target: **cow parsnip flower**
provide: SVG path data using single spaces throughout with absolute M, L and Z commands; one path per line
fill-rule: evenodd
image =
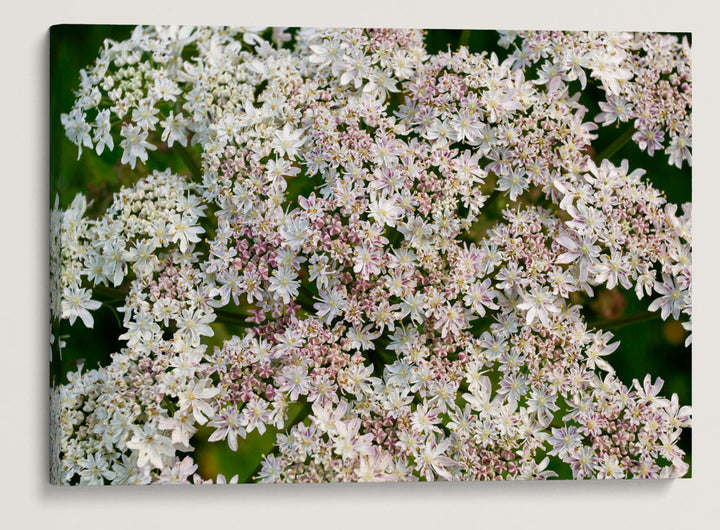
M 418 30 L 164 27 L 138 27 L 126 42 L 107 41 L 93 67 L 83 70 L 74 108 L 60 118 L 71 143 L 99 154 L 121 149 L 120 161 L 139 176 L 116 194 L 106 211 L 91 219 L 82 194 L 63 210 L 57 202 L 52 213 L 51 318 L 92 327 L 100 293 L 117 294 L 123 345 L 106 366 L 73 372 L 51 392 L 52 480 L 58 483 L 226 483 L 224 475 L 207 477 L 195 452 L 195 435 L 209 430 L 208 440 L 238 450 L 249 432 L 272 437 L 273 453 L 263 457 L 254 480 L 273 482 L 547 479 L 564 465 L 575 478 L 647 478 L 681 476 L 689 470 L 677 440 L 691 424 L 691 409 L 661 395 L 663 381 L 649 376 L 628 386 L 617 378 L 611 359 L 622 350 L 612 333 L 589 325 L 575 300 L 621 285 L 666 318 L 681 319 L 688 329 L 691 312 L 691 207 L 673 205 L 628 161 L 593 160 L 589 155 L 598 128 L 627 122 L 639 147 L 651 155 L 662 150 L 677 168 L 691 162 L 689 43 L 668 35 L 584 32 L 502 32 L 499 44 L 513 47 L 506 59 L 462 48 L 429 55 Z M 188 172 L 144 171 L 151 151 L 159 162 L 181 153 Z M 580 95 L 590 87 L 601 92 L 600 113 L 591 117 Z

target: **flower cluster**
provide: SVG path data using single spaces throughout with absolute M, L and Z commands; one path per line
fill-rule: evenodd
M 576 478 L 646 478 L 683 476 L 689 469 L 677 444 L 683 428 L 691 427 L 691 409 L 661 395 L 662 379 L 622 382 L 607 359 L 620 345 L 610 332 L 588 325 L 579 303 L 600 288 L 623 288 L 650 299 L 648 309 L 689 324 L 691 313 L 691 208 L 672 204 L 644 178 L 644 170 L 591 157 L 597 127 L 634 120 L 632 139 L 651 154 L 663 148 L 673 165 L 691 162 L 689 49 L 686 42 L 663 35 L 542 32 L 502 33 L 501 45 L 520 41 L 507 60 L 466 49 L 429 55 L 418 30 L 138 27 L 126 42 L 107 41 L 93 67 L 83 71 L 75 107 L 61 118 L 69 138 L 79 149 L 122 150 L 120 162 L 139 172 L 153 151 L 176 151 L 189 170 L 188 176 L 154 170 L 116 194 L 110 208 L 96 219 L 88 218 L 84 196 L 53 212 L 52 317 L 91 326 L 102 297 L 120 296 L 124 346 L 105 367 L 68 374 L 69 383 L 54 387 L 51 398 L 52 480 L 62 484 L 204 482 L 193 459 L 193 438 L 201 427 L 210 431 L 208 442 L 226 443 L 233 451 L 253 430 L 276 441 L 253 479 L 270 482 L 522 479 L 553 477 L 562 465 Z M 579 96 L 590 84 L 606 95 L 594 124 Z M 219 329 L 228 337 L 207 346 Z
M 691 84 L 690 47 L 687 38 L 680 39 L 671 35 L 632 33 L 601 34 L 576 32 L 542 32 L 504 32 L 501 44 L 508 48 L 519 35 L 522 40 L 511 55 L 514 69 L 523 69 L 533 65 L 539 65 L 537 84 L 547 85 L 548 90 L 566 90 L 568 82 L 577 81 L 585 88 L 589 77 L 599 80 L 605 93 L 605 101 L 599 104 L 601 111 L 594 120 L 605 125 L 633 121 L 632 139 L 652 156 L 656 150 L 662 150 L 668 155 L 669 163 L 680 168 L 685 161 L 691 166 Z

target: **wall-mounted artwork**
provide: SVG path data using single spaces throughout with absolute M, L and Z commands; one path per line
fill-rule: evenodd
M 286 482 L 435 481 L 679 478 L 691 476 L 691 232 L 692 95 L 691 34 L 457 30 L 126 26 L 56 26 L 51 29 L 50 118 L 51 284 L 50 481 L 65 485 Z

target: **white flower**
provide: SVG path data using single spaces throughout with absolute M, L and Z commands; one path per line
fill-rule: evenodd
M 216 396 L 220 390 L 211 386 L 210 380 L 206 379 L 189 386 L 178 394 L 178 406 L 180 411 L 191 410 L 196 422 L 203 425 L 207 422 L 206 416 L 214 416 L 214 408 L 207 400 Z
M 455 114 L 450 122 L 450 125 L 454 130 L 457 141 L 464 141 L 473 142 L 480 136 L 482 123 L 480 121 L 477 114 L 472 114 L 466 109 L 461 109 L 456 116 Z
M 315 303 L 313 307 L 317 310 L 316 316 L 328 323 L 329 323 L 340 314 L 341 310 L 345 307 L 345 301 L 344 294 L 338 288 L 334 288 L 329 291 L 320 291 L 318 299 L 320 303 Z
M 95 126 L 94 140 L 96 143 L 96 151 L 98 155 L 101 155 L 106 145 L 111 152 L 114 147 L 114 142 L 111 133 L 110 112 L 108 108 L 98 113 Z
M 287 304 L 298 295 L 299 283 L 296 279 L 298 274 L 290 267 L 281 267 L 273 271 L 270 281 L 269 291 L 274 293 L 273 295 L 275 299 L 282 299 L 283 303 Z
M 295 218 L 287 218 L 284 224 L 279 229 L 280 234 L 283 238 L 284 241 L 291 249 L 296 250 L 302 247 L 307 237 L 309 225 L 307 218 L 297 217 Z
M 140 429 L 136 429 L 135 433 L 131 439 L 127 442 L 127 447 L 137 452 L 138 456 L 137 465 L 140 467 L 144 467 L 148 464 L 155 468 L 163 468 L 163 456 L 172 457 L 176 454 L 171 439 L 159 433 L 152 424 L 147 423 Z
M 599 102 L 600 109 L 604 112 L 599 113 L 594 119 L 595 122 L 602 123 L 603 127 L 611 124 L 618 120 L 621 122 L 627 122 L 631 116 L 631 108 L 629 103 L 622 96 L 610 95 L 607 102 Z
M 179 247 L 182 253 L 186 252 L 189 244 L 200 242 L 199 234 L 204 233 L 205 229 L 196 224 L 197 220 L 194 216 L 185 213 L 181 216 L 176 214 L 170 217 L 170 228 L 173 242 L 179 243 Z
M 130 124 L 122 125 L 120 134 L 123 138 L 120 145 L 124 150 L 121 162 L 128 165 L 134 170 L 138 157 L 144 164 L 147 160 L 148 154 L 146 150 L 156 150 L 157 147 L 147 142 L 148 132 L 139 126 L 134 126 Z
M 286 123 L 282 130 L 276 132 L 272 146 L 281 157 L 286 155 L 293 160 L 297 156 L 299 148 L 305 143 L 301 130 L 293 130 L 291 126 Z
M 371 198 L 369 206 L 369 214 L 374 220 L 383 225 L 394 227 L 397 219 L 403 214 L 403 209 L 396 205 L 394 198 L 387 198 L 373 196 Z
M 545 327 L 549 325 L 549 313 L 558 314 L 561 308 L 554 304 L 554 298 L 550 291 L 545 287 L 535 287 L 531 293 L 523 295 L 523 303 L 516 305 L 520 309 L 527 310 L 526 321 L 526 325 L 530 325 L 537 317 Z
M 525 175 L 525 171 L 522 169 L 513 169 L 508 173 L 503 175 L 497 182 L 497 190 L 502 191 L 509 191 L 510 198 L 512 201 L 516 201 L 518 196 L 519 195 L 528 188 L 528 181 Z
M 140 127 L 145 130 L 154 130 L 156 124 L 159 120 L 155 116 L 159 111 L 153 106 L 149 100 L 144 100 L 139 104 L 137 108 L 133 109 L 132 116 L 132 120 Z
M 671 313 L 674 319 L 678 319 L 687 302 L 688 295 L 688 291 L 684 289 L 671 277 L 663 274 L 663 283 L 655 282 L 655 291 L 663 296 L 654 300 L 649 307 L 649 311 L 656 311 L 659 307 L 661 310 L 661 316 L 664 321 Z
M 197 345 L 200 341 L 200 336 L 213 336 L 215 331 L 208 325 L 215 320 L 215 314 L 207 314 L 198 309 L 192 311 L 184 309 L 177 321 L 178 331 L 183 334 L 189 336 L 189 340 L 192 345 Z
M 115 473 L 109 469 L 108 463 L 102 454 L 89 454 L 87 458 L 80 462 L 81 471 L 80 472 L 80 485 L 104 485 L 103 479 L 111 480 L 115 478 Z
M 238 446 L 237 437 L 239 436 L 244 439 L 246 435 L 246 430 L 241 424 L 243 420 L 235 407 L 227 407 L 218 413 L 214 419 L 208 423 L 208 426 L 216 429 L 210 436 L 208 440 L 212 442 L 227 438 L 229 447 L 233 451 L 237 451 Z
M 595 51 L 590 54 L 588 64 L 592 71 L 591 76 L 599 79 L 608 93 L 615 95 L 620 94 L 620 82 L 630 80 L 633 76 L 632 72 L 620 66 L 624 58 L 624 54 L 619 54 L 611 55 L 603 51 Z
M 83 145 L 92 149 L 92 141 L 89 133 L 91 129 L 90 125 L 85 120 L 85 113 L 76 108 L 72 110 L 69 114 L 61 114 L 61 122 L 65 129 L 66 134 L 71 141 L 78 146 L 78 160 L 82 153 L 82 149 Z
M 162 141 L 167 141 L 168 147 L 172 147 L 174 142 L 176 141 L 185 148 L 187 145 L 187 136 L 188 132 L 186 128 L 187 122 L 181 113 L 176 116 L 174 115 L 174 111 L 171 110 L 166 119 L 159 123 L 164 128 L 161 138 Z
M 86 327 L 92 328 L 94 324 L 93 318 L 88 310 L 93 310 L 98 309 L 101 305 L 100 301 L 91 300 L 91 292 L 74 284 L 73 286 L 64 288 L 61 305 L 62 309 L 62 318 L 68 318 L 72 326 L 78 317 L 82 320 Z
M 669 156 L 669 163 L 681 169 L 683 161 L 687 160 L 689 165 L 692 165 L 692 156 L 690 150 L 692 146 L 692 139 L 687 134 L 680 134 L 672 138 L 670 146 L 665 149 L 665 151 Z

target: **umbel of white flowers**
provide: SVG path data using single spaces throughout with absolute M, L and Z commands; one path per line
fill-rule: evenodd
M 91 219 L 82 194 L 67 208 L 52 210 L 51 318 L 91 327 L 101 294 L 111 292 L 120 300 L 124 345 L 106 366 L 73 372 L 51 394 L 51 479 L 58 484 L 107 484 L 227 481 L 201 475 L 194 460 L 193 437 L 202 425 L 210 428 L 209 442 L 226 443 L 234 451 L 250 431 L 273 437 L 275 447 L 249 479 L 272 482 L 521 479 L 557 477 L 553 469 L 568 468 L 574 478 L 679 477 L 688 472 L 677 440 L 691 422 L 690 408 L 662 395 L 662 379 L 622 382 L 607 357 L 622 348 L 611 333 L 588 324 L 572 300 L 592 297 L 597 287 L 630 289 L 664 318 L 680 319 L 690 329 L 691 207 L 671 204 L 625 160 L 619 165 L 589 155 L 597 127 L 627 122 L 628 137 L 651 155 L 661 152 L 677 167 L 691 162 L 689 45 L 672 35 L 565 32 L 500 33 L 500 45 L 515 47 L 506 60 L 466 50 L 429 55 L 420 30 L 367 30 L 138 27 L 125 42 L 107 41 L 94 65 L 83 72 L 74 108 L 61 117 L 68 136 L 80 149 L 123 150 L 120 162 L 137 171 L 136 183 L 117 192 L 108 210 Z M 186 161 L 189 174 L 144 170 L 151 150 L 158 160 L 175 155 Z M 593 123 L 579 97 L 591 84 L 605 95 Z

